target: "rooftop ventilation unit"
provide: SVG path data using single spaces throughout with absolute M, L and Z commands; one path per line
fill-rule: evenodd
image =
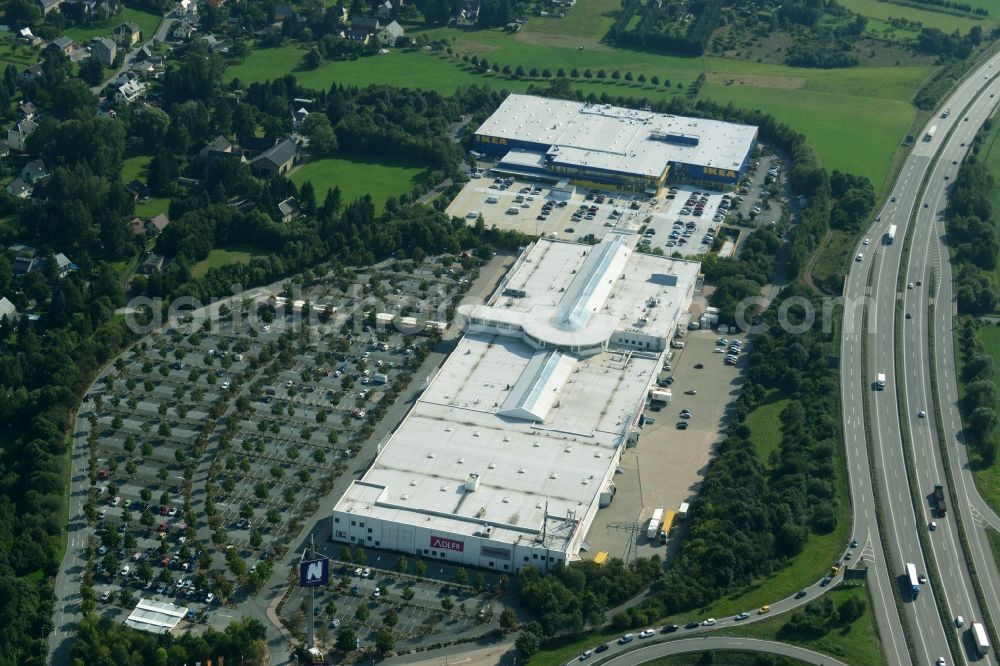
M 468 475 L 464 485 L 465 492 L 474 492 L 478 489 L 480 477 L 478 473 L 473 472 Z

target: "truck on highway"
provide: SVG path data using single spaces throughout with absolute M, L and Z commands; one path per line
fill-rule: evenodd
M 892 244 L 895 238 L 897 230 L 897 225 L 890 225 L 883 237 L 883 243 L 886 245 Z
M 886 383 L 886 377 L 885 373 L 878 373 L 876 376 L 875 389 L 880 391 L 885 389 Z
M 946 503 L 942 484 L 935 484 L 933 496 L 934 502 L 934 507 L 941 518 L 946 515 Z
M 915 565 L 912 563 L 905 563 L 905 574 L 911 590 L 911 599 L 915 600 L 918 596 L 920 589 L 920 583 L 916 571 Z
M 927 131 L 924 136 L 924 141 L 928 142 L 933 139 L 937 131 L 937 125 L 932 125 Z
M 657 538 L 664 511 L 662 508 L 657 508 L 650 519 L 647 529 L 647 538 L 651 540 Z
M 987 633 L 983 624 L 979 622 L 972 622 L 970 629 L 980 657 L 982 657 L 988 654 L 990 646 Z

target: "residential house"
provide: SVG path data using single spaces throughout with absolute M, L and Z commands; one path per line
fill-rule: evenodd
M 33 188 L 33 186 L 20 177 L 17 177 L 5 187 L 6 192 L 12 196 L 21 199 L 28 199 L 31 195 Z
M 117 53 L 117 46 L 114 41 L 109 38 L 106 37 L 102 38 L 96 38 L 92 41 L 90 46 L 92 57 L 96 58 L 100 63 L 106 67 L 111 67 L 115 60 Z
M 7 249 L 16 256 L 12 265 L 14 278 L 20 278 L 35 270 L 39 270 L 44 266 L 45 258 L 38 257 L 35 249 L 25 245 L 14 245 Z M 63 277 L 69 272 L 78 268 L 62 252 L 53 256 L 58 277 Z
M 151 197 L 151 193 L 148 187 L 138 180 L 133 180 L 124 186 L 124 189 L 137 201 L 146 201 Z
M 39 8 L 43 17 L 51 11 L 55 10 L 62 4 L 62 0 L 36 0 L 38 8 Z
M 130 104 L 144 96 L 146 91 L 146 84 L 140 81 L 134 80 L 128 80 L 117 88 L 114 95 L 115 103 L 119 105 L 126 105 Z
M 348 8 L 342 4 L 338 4 L 337 6 L 329 8 L 327 11 L 333 13 L 339 23 L 344 25 L 348 24 L 349 14 Z
M 230 159 L 237 160 L 244 163 L 247 161 L 242 150 L 236 145 L 232 143 L 225 137 L 220 135 L 204 146 L 198 153 L 199 159 L 205 162 L 209 162 L 218 159 Z
M 186 41 L 190 39 L 196 31 L 196 27 L 190 22 L 186 20 L 183 20 L 176 23 L 172 29 L 171 34 L 172 39 L 176 41 Z
M 379 43 L 383 46 L 395 46 L 398 40 L 404 36 L 404 30 L 397 21 L 393 20 L 388 24 L 384 26 L 378 31 L 377 36 Z
M 283 24 L 284 21 L 292 15 L 292 10 L 289 6 L 279 5 L 274 8 L 274 23 L 279 24 Z
M 160 233 L 169 225 L 170 221 L 166 214 L 161 213 L 147 221 L 145 225 L 145 230 L 148 235 L 157 235 Z
M 47 51 L 62 52 L 68 56 L 73 49 L 73 40 L 66 36 L 61 36 L 48 44 L 45 48 Z
M 16 307 L 8 298 L 2 297 L 0 300 L 0 319 L 6 317 L 10 321 L 14 320 L 18 315 Z
M 392 20 L 393 6 L 390 0 L 386 0 L 378 5 L 376 13 L 378 18 L 382 20 Z
M 127 21 L 114 29 L 114 34 L 118 44 L 124 47 L 131 47 L 139 43 L 142 38 L 141 28 L 133 21 Z
M 26 27 L 19 30 L 16 38 L 19 43 L 26 44 L 32 46 L 36 46 L 41 44 L 43 40 L 40 38 L 34 35 L 29 27 Z
M 278 204 L 278 209 L 282 219 L 282 222 L 289 223 L 299 212 L 300 206 L 297 200 L 293 197 L 289 197 Z
M 10 152 L 9 148 L 5 140 L 0 139 L 0 158 L 4 158 L 8 156 Z
M 229 52 L 229 41 L 225 39 L 221 39 L 213 34 L 209 34 L 202 37 L 202 38 L 208 46 L 211 51 L 224 54 Z
M 7 143 L 10 149 L 19 152 L 25 152 L 27 139 L 38 127 L 37 123 L 33 120 L 26 120 L 18 123 L 8 130 L 7 137 Z
M 20 177 L 28 183 L 32 185 L 42 182 L 50 177 L 50 173 L 44 163 L 40 158 L 29 162 L 22 168 Z
M 138 217 L 132 219 L 129 223 L 129 227 L 132 234 L 136 236 L 143 236 L 146 234 L 145 221 Z
M 54 257 L 56 263 L 57 273 L 58 277 L 63 277 L 71 271 L 76 270 L 78 267 L 74 264 L 62 253 L 58 253 Z
M 293 112 L 292 116 L 293 122 L 293 127 L 297 130 L 301 128 L 305 120 L 309 114 L 308 110 L 303 107 Z
M 297 145 L 290 138 L 286 138 L 256 157 L 251 163 L 251 169 L 255 174 L 269 176 L 286 174 L 294 164 L 297 153 Z
M 361 31 L 371 35 L 376 35 L 382 26 L 381 25 L 378 18 L 374 17 L 358 16 L 353 16 L 351 22 L 351 29 L 355 31 Z

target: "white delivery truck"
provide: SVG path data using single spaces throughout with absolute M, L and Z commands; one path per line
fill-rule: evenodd
M 937 125 L 932 125 L 927 131 L 924 137 L 924 141 L 928 142 L 933 139 L 937 131 Z
M 979 622 L 972 622 L 970 629 L 979 654 L 982 657 L 988 654 L 990 646 L 986 630 L 983 624 Z
M 876 390 L 884 390 L 886 385 L 886 377 L 885 373 L 878 373 L 876 377 L 875 386 Z
M 689 503 L 685 502 L 682 502 L 677 510 L 676 517 L 681 520 L 684 520 L 688 518 Z
M 658 535 L 659 529 L 663 516 L 663 508 L 657 508 L 650 519 L 647 529 L 647 539 L 655 539 Z

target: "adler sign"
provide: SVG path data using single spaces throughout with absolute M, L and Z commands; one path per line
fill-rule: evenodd
M 430 544 L 431 548 L 461 552 L 464 552 L 464 543 L 461 541 L 455 540 L 433 535 L 430 536 Z

